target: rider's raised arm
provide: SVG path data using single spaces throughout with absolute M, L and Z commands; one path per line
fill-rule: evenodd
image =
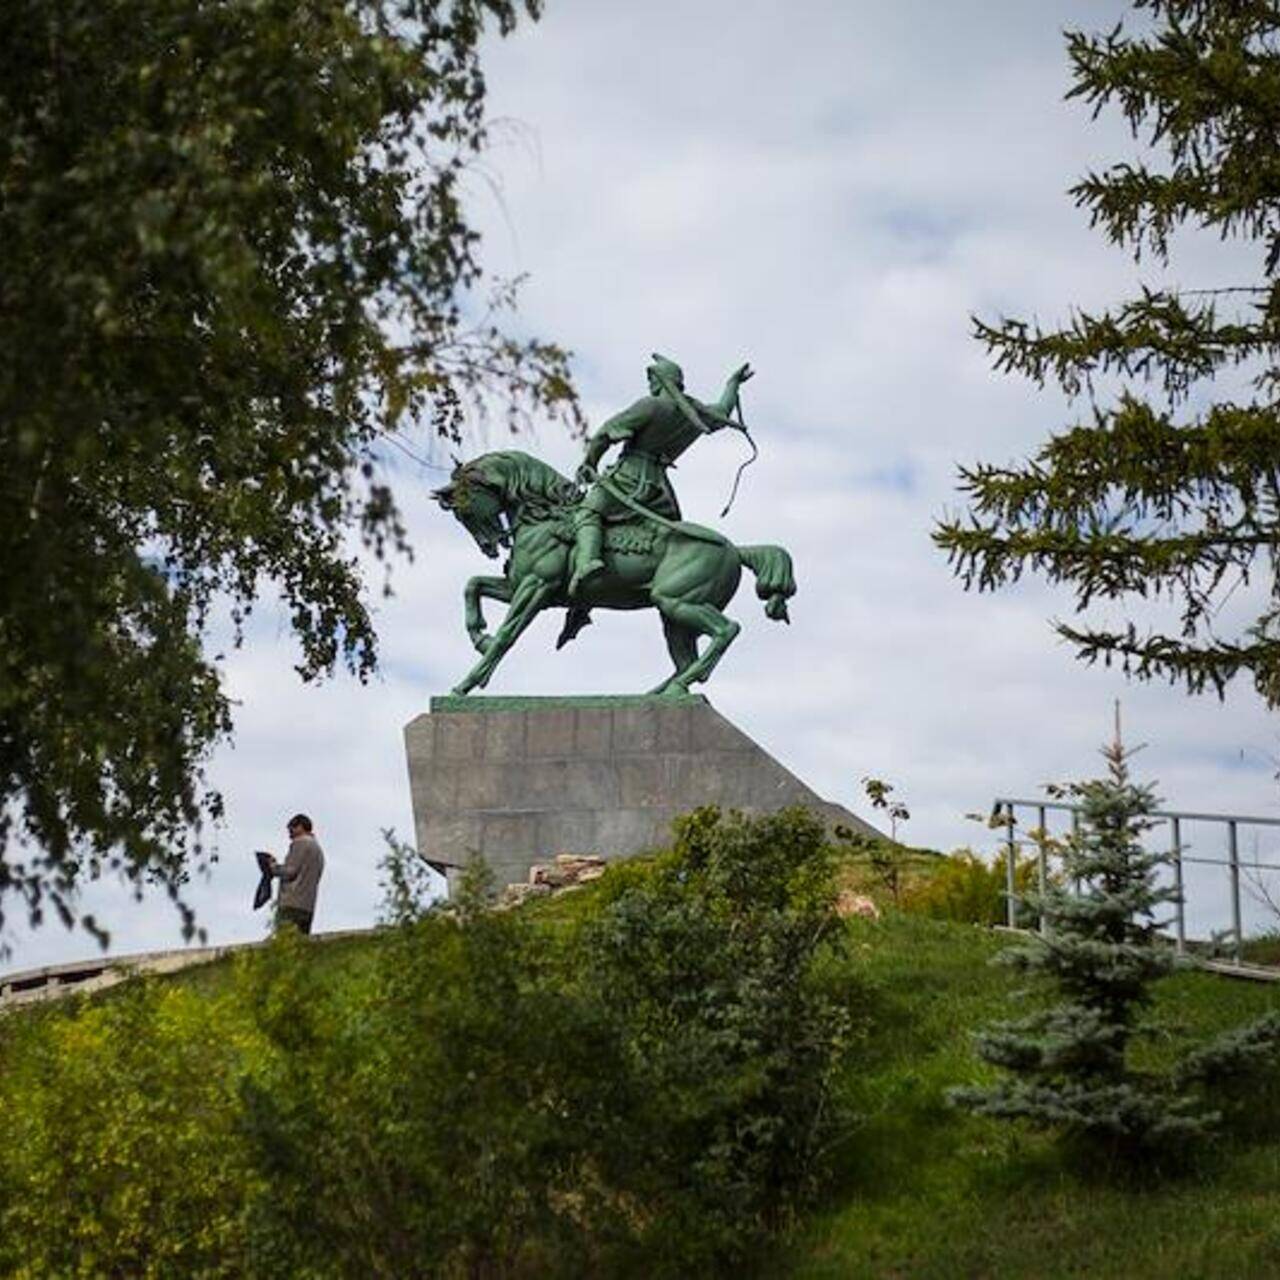
M 741 384 L 751 378 L 755 374 L 748 363 L 744 363 L 728 377 L 720 399 L 709 407 L 722 419 L 729 419 L 738 401 Z M 726 424 L 722 421 L 713 425 L 713 430 Z

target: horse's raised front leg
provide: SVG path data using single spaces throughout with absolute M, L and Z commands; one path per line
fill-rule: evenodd
M 481 659 L 453 690 L 455 694 L 464 695 L 474 688 L 486 685 L 496 667 L 511 646 L 539 612 L 556 597 L 558 583 L 532 578 L 524 578 L 512 592 L 511 605 L 502 623 L 494 634 Z
M 492 644 L 492 638 L 487 632 L 481 601 L 486 598 L 497 600 L 503 603 L 510 603 L 514 591 L 507 577 L 483 576 L 470 577 L 464 589 L 465 613 L 465 625 L 474 647 L 483 655 Z

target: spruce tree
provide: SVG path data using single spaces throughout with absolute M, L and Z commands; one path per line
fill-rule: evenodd
M 1085 395 L 1091 411 L 1020 464 L 975 466 L 959 472 L 971 508 L 966 516 L 941 522 L 933 535 L 967 588 L 992 589 L 1017 580 L 1026 568 L 1073 587 L 1077 614 L 1099 599 L 1165 598 L 1179 606 L 1180 625 L 1144 633 L 1131 621 L 1117 627 L 1056 625 L 1085 661 L 1120 662 L 1127 673 L 1218 691 L 1243 671 L 1271 706 L 1280 704 L 1280 587 L 1276 581 L 1280 523 L 1280 368 L 1280 7 L 1272 0 L 1135 0 L 1136 35 L 1120 25 L 1105 35 L 1067 34 L 1073 89 L 1098 112 L 1116 104 L 1136 137 L 1147 139 L 1152 161 L 1123 162 L 1087 175 L 1070 192 L 1112 242 L 1161 267 L 1168 266 L 1173 233 L 1188 225 L 1257 246 L 1257 277 L 1201 289 L 1143 286 L 1134 298 L 1094 315 L 1079 309 L 1057 330 L 1018 319 L 974 323 L 998 370 L 1058 383 L 1070 397 Z M 1212 624 L 1224 594 L 1252 574 L 1264 574 L 1271 585 L 1256 617 L 1236 634 L 1217 635 Z M 1188 398 L 1198 386 L 1229 370 L 1252 380 L 1242 399 L 1219 398 L 1199 412 L 1189 411 Z M 1113 399 L 1104 399 L 1097 380 L 1104 375 L 1123 386 Z
M 1150 788 L 1131 782 L 1126 753 L 1118 734 L 1104 752 L 1109 776 L 1069 787 L 1079 806 L 1079 827 L 1064 844 L 1062 878 L 1041 892 L 1026 894 L 1027 905 L 1046 919 L 1047 931 L 1001 953 L 1000 960 L 1047 982 L 1059 1000 L 1023 1018 L 998 1024 L 977 1037 L 978 1056 L 1010 1073 L 990 1089 L 956 1089 L 953 1100 L 980 1113 L 1026 1120 L 1120 1155 L 1137 1155 L 1207 1132 L 1216 1118 L 1189 1083 L 1180 1090 L 1168 1076 L 1154 1076 L 1135 1069 L 1129 1053 L 1135 1036 L 1154 1029 L 1144 1018 L 1154 981 L 1170 973 L 1179 961 L 1173 949 L 1159 940 L 1158 909 L 1175 895 L 1157 884 L 1156 874 L 1163 857 L 1145 851 L 1140 841 L 1156 802 Z

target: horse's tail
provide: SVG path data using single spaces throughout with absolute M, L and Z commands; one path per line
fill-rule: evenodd
M 756 595 L 765 602 L 765 614 L 772 619 L 789 623 L 787 600 L 796 593 L 792 560 L 786 549 L 771 545 L 739 546 L 736 550 L 741 560 L 756 576 Z

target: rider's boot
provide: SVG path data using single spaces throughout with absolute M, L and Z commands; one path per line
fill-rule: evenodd
M 605 567 L 602 556 L 603 540 L 603 527 L 600 515 L 587 508 L 580 508 L 575 515 L 575 545 L 573 559 L 574 569 L 568 588 L 568 596 L 575 598 L 586 581 Z

